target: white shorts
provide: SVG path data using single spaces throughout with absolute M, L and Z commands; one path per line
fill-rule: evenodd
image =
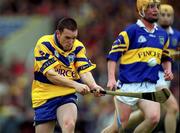
M 152 92 L 156 91 L 155 86 L 157 84 L 148 82 L 143 82 L 141 83 L 131 83 L 125 84 L 125 83 L 121 85 L 117 83 L 117 85 L 120 89 L 121 92 Z M 130 97 L 120 96 L 116 96 L 117 100 L 121 101 L 122 102 L 131 106 L 133 106 L 141 99 L 137 98 Z
M 157 80 L 156 88 L 169 88 L 170 86 L 171 81 L 170 83 L 170 81 L 166 81 L 164 77 L 165 73 L 164 75 L 164 72 L 160 71 L 158 72 L 159 78 L 158 82 Z

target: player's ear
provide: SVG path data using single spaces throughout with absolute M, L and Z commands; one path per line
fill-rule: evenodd
M 61 37 L 60 36 L 60 32 L 61 31 L 57 30 L 56 31 L 57 38 Z
M 55 31 L 57 35 L 58 34 L 61 32 L 58 30 Z

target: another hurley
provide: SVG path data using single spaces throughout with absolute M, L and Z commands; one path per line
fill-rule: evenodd
M 169 98 L 170 94 L 170 91 L 169 93 L 168 89 L 163 88 L 162 90 L 154 92 L 146 92 L 142 93 L 138 92 L 137 93 L 131 92 L 126 92 L 114 91 L 110 91 L 106 90 L 100 91 L 100 93 L 105 94 L 116 96 L 124 96 L 137 98 L 149 100 L 161 103 L 163 103 Z M 94 91 L 95 90 L 91 90 L 92 94 Z

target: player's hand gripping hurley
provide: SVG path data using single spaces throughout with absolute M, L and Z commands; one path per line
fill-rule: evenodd
M 102 91 L 101 89 L 100 93 L 105 94 L 116 96 L 124 96 L 137 98 L 149 100 L 161 103 L 163 103 L 169 98 L 170 94 L 170 91 L 169 93 L 168 89 L 163 88 L 162 90 L 154 92 L 146 92 L 142 93 L 138 92 L 139 93 L 131 92 L 126 92 L 114 91 L 104 90 Z M 94 91 L 95 90 L 91 90 L 92 94 Z

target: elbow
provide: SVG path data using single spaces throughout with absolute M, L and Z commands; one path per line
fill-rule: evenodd
M 52 79 L 49 77 L 51 77 L 49 72 L 47 71 L 45 74 L 45 75 L 48 80 Z

